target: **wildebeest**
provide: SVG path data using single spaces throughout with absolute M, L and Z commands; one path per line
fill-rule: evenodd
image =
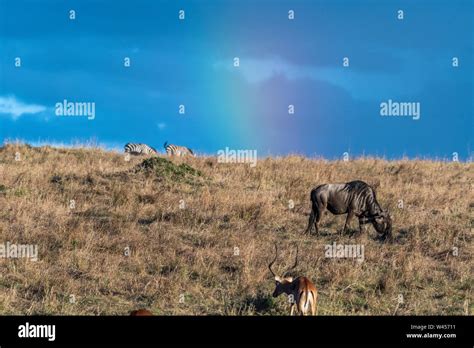
M 362 233 L 363 224 L 372 223 L 376 231 L 384 237 L 391 237 L 392 223 L 389 212 L 382 210 L 376 199 L 375 190 L 363 181 L 354 181 L 343 184 L 324 184 L 314 188 L 311 192 L 312 211 L 309 219 L 309 223 L 306 232 L 311 233 L 313 223 L 318 234 L 318 224 L 325 210 L 329 210 L 333 214 L 338 215 L 347 213 L 347 216 L 343 231 L 344 233 L 348 225 L 353 216 L 359 217 L 359 228 Z

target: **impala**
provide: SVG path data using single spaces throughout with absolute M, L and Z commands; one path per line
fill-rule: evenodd
M 282 277 L 275 274 L 271 268 L 278 256 L 278 249 L 275 243 L 275 257 L 272 262 L 268 266 L 270 271 L 274 277 L 276 286 L 272 296 L 277 298 L 280 294 L 284 293 L 289 296 L 291 305 L 290 310 L 290 315 L 294 315 L 295 310 L 301 315 L 316 314 L 317 290 L 314 284 L 306 277 L 298 277 L 294 279 L 290 276 L 286 276 Z M 296 247 L 296 255 L 295 264 L 287 271 L 283 274 L 285 274 L 297 267 L 298 261 L 298 247 Z
M 130 313 L 130 316 L 153 316 L 153 315 L 149 310 L 143 309 L 137 309 L 139 310 L 135 310 Z

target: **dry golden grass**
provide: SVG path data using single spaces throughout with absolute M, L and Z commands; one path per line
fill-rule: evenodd
M 136 167 L 144 158 L 132 158 L 127 162 L 122 154 L 95 149 L 59 149 L 10 144 L 0 148 L 0 243 L 38 244 L 40 259 L 36 262 L 25 259 L 0 259 L 0 314 L 128 315 L 131 309 L 148 308 L 157 315 L 281 315 L 289 313 L 286 297 L 270 298 L 274 285 L 266 266 L 273 255 L 273 242 L 277 242 L 281 251 L 276 266 L 281 269 L 293 263 L 294 243 L 299 243 L 300 261 L 297 273 L 311 279 L 320 290 L 318 315 L 368 315 L 409 314 L 471 314 L 472 250 L 473 164 L 407 160 L 391 161 L 368 158 L 348 162 L 316 160 L 295 156 L 261 160 L 254 169 L 242 164 L 219 164 L 215 158 L 172 159 L 175 164 L 186 163 L 201 172 L 201 177 L 187 167 L 171 166 L 159 174 Z M 317 185 L 330 182 L 344 182 L 357 179 L 363 180 L 376 187 L 379 203 L 393 213 L 395 240 L 391 243 L 377 241 L 372 226 L 361 236 L 340 235 L 345 217 L 328 214 L 323 217 L 320 236 L 303 235 L 310 210 L 309 191 Z M 330 259 L 324 257 L 324 245 L 334 242 L 349 244 L 359 243 L 365 246 L 365 261 L 360 263 L 350 259 Z M 75 209 L 69 209 L 70 199 L 75 200 Z M 295 208 L 289 209 L 288 200 L 294 200 Z M 398 200 L 403 200 L 404 209 L 397 208 Z M 458 247 L 458 257 L 452 254 L 452 247 Z M 405 301 L 397 307 L 399 293 Z M 20 153 L 21 161 L 15 161 L 15 152 Z M 355 219 L 351 227 L 355 231 L 358 225 Z M 128 246 L 131 252 L 130 257 L 124 254 Z

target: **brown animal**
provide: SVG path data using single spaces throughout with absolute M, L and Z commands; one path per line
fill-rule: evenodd
M 290 315 L 294 315 L 295 311 L 304 316 L 309 314 L 314 315 L 316 314 L 317 297 L 317 290 L 314 284 L 306 277 L 298 277 L 294 279 L 290 276 L 281 277 L 274 273 L 271 267 L 277 259 L 278 253 L 277 245 L 275 243 L 275 257 L 272 262 L 268 266 L 270 271 L 274 277 L 276 286 L 272 296 L 277 298 L 280 294 L 285 293 L 289 296 L 291 304 L 290 311 Z M 298 263 L 298 246 L 296 249 L 296 256 L 295 263 L 285 274 L 296 267 Z
M 153 316 L 153 314 L 149 311 L 145 309 L 137 309 L 139 310 L 135 310 L 130 313 L 130 316 Z

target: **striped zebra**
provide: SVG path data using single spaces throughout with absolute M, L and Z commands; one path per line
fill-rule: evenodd
M 164 142 L 164 147 L 168 156 L 176 156 L 180 157 L 189 155 L 195 157 L 194 153 L 191 149 L 187 147 L 174 145 L 172 144 L 168 144 L 168 142 Z
M 153 148 L 145 144 L 139 143 L 127 143 L 124 147 L 125 153 L 129 153 L 133 155 L 142 155 L 157 154 L 157 151 Z

